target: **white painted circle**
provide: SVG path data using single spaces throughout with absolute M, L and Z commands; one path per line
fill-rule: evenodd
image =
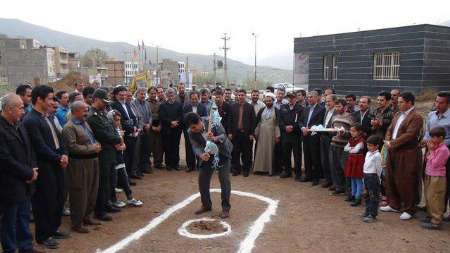
M 220 223 L 226 231 L 222 233 L 208 234 L 194 234 L 188 231 L 187 228 L 189 225 L 195 222 L 204 221 L 216 221 L 216 219 L 208 218 L 204 217 L 199 219 L 189 220 L 183 223 L 181 227 L 178 229 L 178 233 L 183 236 L 194 239 L 209 239 L 218 237 L 225 236 L 231 233 L 231 226 L 227 223 L 223 221 L 220 221 Z

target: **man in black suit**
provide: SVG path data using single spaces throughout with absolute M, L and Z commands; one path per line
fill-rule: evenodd
M 300 119 L 303 110 L 302 106 L 296 103 L 296 96 L 293 92 L 289 92 L 287 95 L 289 102 L 290 103 L 281 105 L 279 112 L 279 126 L 281 135 L 282 151 L 285 171 L 280 175 L 280 178 L 286 178 L 291 177 L 291 172 L 292 168 L 291 163 L 291 155 L 293 154 L 294 158 L 295 176 L 295 180 L 300 181 L 302 172 L 301 169 L 302 154 L 301 135 L 299 125 L 298 123 Z
M 332 135 L 327 132 L 321 132 L 320 135 L 320 140 L 321 162 L 323 176 L 325 180 L 322 185 L 322 187 L 326 188 L 331 186 L 332 182 L 331 174 L 330 170 L 329 157 L 331 141 Z M 325 128 L 332 128 L 332 118 L 335 116 L 336 112 L 334 107 L 337 100 L 337 95 L 331 94 L 326 96 L 325 101 L 326 105 L 325 112 L 322 124 Z
M 221 122 L 227 134 L 231 134 L 230 133 L 232 122 L 232 115 L 231 108 L 232 110 L 230 103 L 226 103 L 224 99 L 224 95 L 223 90 L 219 88 L 215 90 L 215 102 L 218 108 L 219 113 L 222 118 Z
M 134 160 L 134 154 L 136 150 L 136 146 L 138 134 L 138 124 L 136 116 L 133 112 L 130 104 L 126 102 L 126 98 L 128 91 L 125 86 L 118 86 L 113 89 L 113 94 L 114 102 L 111 104 L 111 108 L 116 110 L 120 112 L 121 116 L 121 124 L 124 131 L 124 140 L 126 147 L 124 155 L 125 164 L 127 172 L 130 178 L 137 179 L 142 179 L 137 173 L 137 167 L 134 163 L 139 162 Z
M 29 215 L 31 204 L 31 200 L 30 183 L 36 180 L 38 175 L 38 169 L 35 162 L 31 145 L 27 131 L 19 122 L 24 112 L 24 105 L 20 97 L 11 93 L 5 96 L 2 100 L 2 107 L 0 119 L 0 153 L 0 163 L 3 167 L 0 171 L 0 207 L 3 211 L 4 215 L 1 221 L 3 228 L 1 229 L 0 236 L 2 243 L 3 252 L 16 252 L 17 248 L 21 252 L 41 252 L 33 249 L 32 236 L 29 227 Z
M 194 91 L 190 93 L 190 102 L 185 104 L 183 110 L 183 116 L 185 120 L 186 115 L 193 112 L 199 115 L 204 122 L 207 117 L 208 113 L 206 107 L 202 104 L 199 103 L 199 92 Z M 192 147 L 190 142 L 190 138 L 188 138 L 188 125 L 184 121 L 183 127 L 183 131 L 185 138 L 185 148 L 186 156 L 187 168 L 186 172 L 191 172 L 197 168 L 196 163 L 196 158 L 193 152 Z
M 352 114 L 354 122 L 360 124 L 362 127 L 362 129 L 366 138 L 370 136 L 372 131 L 372 127 L 371 122 L 374 118 L 371 112 L 370 111 L 370 105 L 371 101 L 369 97 L 368 96 L 364 96 L 360 98 L 359 103 L 359 108 L 360 110 L 355 112 Z
M 179 147 L 182 130 L 183 112 L 183 107 L 181 103 L 176 101 L 176 91 L 172 88 L 168 88 L 166 93 L 167 101 L 160 105 L 160 121 L 162 126 L 161 135 L 162 135 L 163 147 L 165 155 L 165 162 L 167 170 L 173 170 L 171 169 L 179 170 Z
M 38 244 L 42 244 L 49 248 L 54 248 L 58 247 L 58 242 L 54 239 L 64 239 L 69 237 L 58 230 L 61 224 L 62 212 L 65 200 L 65 195 L 64 170 L 68 164 L 68 157 L 64 148 L 62 139 L 57 130 L 53 122 L 48 118 L 48 114 L 56 104 L 52 87 L 41 85 L 34 88 L 32 92 L 32 98 L 33 110 L 24 116 L 23 124 L 27 131 L 37 158 L 37 163 L 39 170 L 39 176 L 35 185 L 35 192 L 32 199 L 33 212 L 35 220 L 35 236 Z
M 240 88 L 237 92 L 237 102 L 232 105 L 232 123 L 229 137 L 232 141 L 234 146 L 232 158 L 233 176 L 239 175 L 243 170 L 243 176 L 248 177 L 252 163 L 252 151 L 256 118 L 253 107 L 246 101 L 246 91 Z M 241 164 L 241 158 L 242 160 L 242 167 Z
M 323 119 L 325 114 L 325 110 L 320 104 L 320 97 L 317 91 L 311 91 L 308 95 L 308 100 L 309 106 L 305 109 L 303 114 L 302 119 L 299 123 L 300 128 L 303 134 L 304 152 L 305 168 L 306 176 L 300 180 L 303 182 L 312 181 L 312 185 L 314 186 L 319 184 L 321 165 L 320 142 L 320 138 L 319 134 L 314 134 L 314 136 L 310 130 L 311 126 L 322 124 Z

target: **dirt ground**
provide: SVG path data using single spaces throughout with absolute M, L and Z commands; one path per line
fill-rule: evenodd
M 351 207 L 344 200 L 344 196 L 332 196 L 329 191 L 318 186 L 312 187 L 310 183 L 300 183 L 290 179 L 281 179 L 277 177 L 250 175 L 250 177 L 231 177 L 233 190 L 255 193 L 279 201 L 279 206 L 271 221 L 266 224 L 263 231 L 256 240 L 253 252 L 450 252 L 450 224 L 445 224 L 442 231 L 427 231 L 421 228 L 419 220 L 400 221 L 398 214 L 380 213 L 377 223 L 367 224 L 362 222 L 360 216 L 363 212 L 363 207 Z M 197 172 L 172 171 L 158 170 L 153 174 L 147 175 L 133 189 L 135 197 L 144 201 L 144 206 L 140 208 L 125 208 L 122 212 L 113 215 L 114 222 L 105 222 L 87 234 L 71 233 L 71 238 L 61 241 L 60 248 L 50 252 L 59 253 L 88 253 L 95 252 L 99 249 L 105 249 L 143 227 L 167 209 L 197 192 Z M 213 211 L 201 216 L 194 215 L 194 211 L 201 206 L 198 198 L 186 207 L 176 212 L 154 229 L 126 247 L 122 252 L 236 252 L 254 220 L 266 209 L 267 204 L 257 199 L 232 195 L 231 200 L 231 217 L 225 220 L 231 226 L 232 232 L 228 236 L 201 240 L 184 237 L 178 234 L 177 229 L 186 221 L 203 217 L 212 217 L 217 219 L 220 212 L 220 193 L 212 193 Z M 64 217 L 62 231 L 69 231 L 69 217 Z M 216 174 L 212 182 L 212 188 L 220 188 Z M 422 217 L 425 213 L 419 213 L 417 217 Z

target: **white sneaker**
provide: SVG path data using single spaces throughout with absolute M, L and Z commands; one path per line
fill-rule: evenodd
M 112 204 L 112 205 L 117 208 L 122 208 L 126 206 L 126 203 L 122 201 L 117 201 Z
M 134 199 L 128 200 L 126 202 L 127 204 L 135 207 L 138 207 L 143 205 L 143 202 L 139 200 L 137 200 L 133 198 Z
M 406 212 L 404 212 L 400 215 L 400 219 L 403 220 L 408 220 L 412 219 L 413 216 Z
M 379 211 L 388 212 L 399 212 L 399 211 L 393 208 L 388 205 L 387 206 L 383 206 L 379 208 L 381 210 Z

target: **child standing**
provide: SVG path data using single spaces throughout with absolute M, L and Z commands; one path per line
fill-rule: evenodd
M 440 229 L 445 209 L 446 185 L 446 164 L 450 153 L 447 147 L 444 143 L 446 132 L 444 128 L 440 127 L 436 127 L 430 130 L 431 139 L 427 142 L 428 150 L 427 160 L 425 174 L 425 194 L 427 210 L 429 218 L 422 222 L 422 227 L 428 229 Z
M 363 221 L 369 223 L 375 221 L 378 213 L 378 209 L 380 193 L 380 178 L 382 171 L 382 159 L 381 155 L 379 151 L 379 146 L 381 142 L 380 136 L 372 135 L 367 140 L 367 147 L 368 151 L 365 157 L 364 165 L 363 169 L 364 175 L 364 183 L 367 189 L 368 196 L 366 200 L 366 209 L 363 215 Z
M 364 141 L 362 129 L 361 125 L 356 124 L 350 128 L 350 132 L 351 136 L 347 145 L 345 146 L 344 151 L 348 152 L 349 154 L 345 164 L 345 176 L 351 179 L 351 195 L 349 195 L 347 201 L 353 201 L 351 206 L 355 207 L 361 204 L 361 198 L 363 190 L 363 182 L 362 180 L 363 176 L 364 154 Z

